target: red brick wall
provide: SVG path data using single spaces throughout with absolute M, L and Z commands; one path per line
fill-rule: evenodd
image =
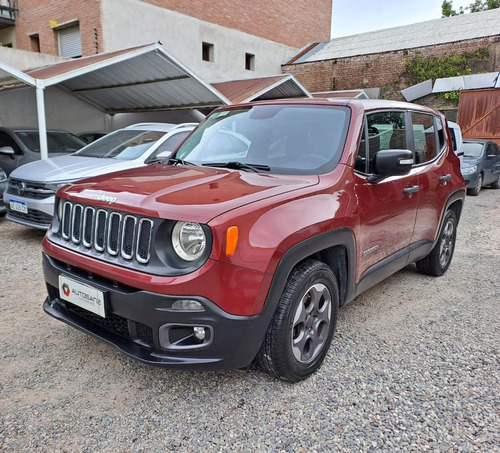
M 205 1 L 181 0 L 141 0 L 143 1 L 175 11 L 212 23 L 235 29 L 270 40 L 299 48 L 312 41 L 322 41 L 329 40 L 331 22 L 332 0 L 272 0 L 245 0 L 222 1 L 218 0 Z
M 58 55 L 58 49 L 57 32 L 49 26 L 49 21 L 56 20 L 59 24 L 78 19 L 79 21 L 83 56 L 92 55 L 103 51 L 102 39 L 101 4 L 101 0 L 87 0 L 83 1 L 65 0 L 19 0 L 19 15 L 15 27 L 17 48 L 27 50 L 33 50 L 29 34 L 39 33 L 40 52 Z
M 489 61 L 485 63 L 483 68 L 479 68 L 476 72 L 496 72 L 500 66 L 500 37 L 494 37 L 489 39 L 479 39 L 413 49 L 337 59 L 283 66 L 283 73 L 293 74 L 309 91 L 314 92 L 379 87 L 385 87 L 385 96 L 392 99 L 403 99 L 399 91 L 409 86 L 401 78 L 404 68 L 403 60 L 414 57 L 418 53 L 425 57 L 438 57 L 451 54 L 455 51 L 475 50 L 488 45 L 490 53 Z

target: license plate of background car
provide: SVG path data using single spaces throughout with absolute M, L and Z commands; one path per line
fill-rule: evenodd
M 26 203 L 19 201 L 10 199 L 10 207 L 12 210 L 26 214 L 28 213 L 28 208 Z
M 72 279 L 62 275 L 59 275 L 59 290 L 61 299 L 68 301 L 86 310 L 96 314 L 104 318 L 106 317 L 104 303 L 104 293 L 93 287 L 79 283 Z

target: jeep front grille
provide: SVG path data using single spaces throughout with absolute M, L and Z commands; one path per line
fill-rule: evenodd
M 148 264 L 151 254 L 151 242 L 153 230 L 153 222 L 150 218 L 135 216 L 129 214 L 125 215 L 116 211 L 109 211 L 66 201 L 59 201 L 63 203 L 60 227 L 61 236 L 66 242 L 78 245 L 82 244 L 87 249 L 95 251 L 103 255 L 108 254 L 114 257 L 120 256 L 126 260 L 130 261 L 134 259 L 141 264 Z

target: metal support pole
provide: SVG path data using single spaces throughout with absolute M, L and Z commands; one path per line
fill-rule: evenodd
M 46 124 L 45 110 L 44 99 L 44 88 L 37 86 L 36 89 L 37 111 L 38 121 L 40 148 L 41 159 L 47 159 L 48 157 L 47 135 Z

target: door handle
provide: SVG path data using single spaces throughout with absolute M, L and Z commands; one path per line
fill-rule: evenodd
M 411 195 L 418 192 L 420 190 L 420 186 L 416 185 L 415 186 L 409 187 L 404 189 L 403 191 L 405 195 Z
M 439 177 L 439 181 L 445 185 L 450 179 L 451 181 L 451 174 L 447 174 Z

